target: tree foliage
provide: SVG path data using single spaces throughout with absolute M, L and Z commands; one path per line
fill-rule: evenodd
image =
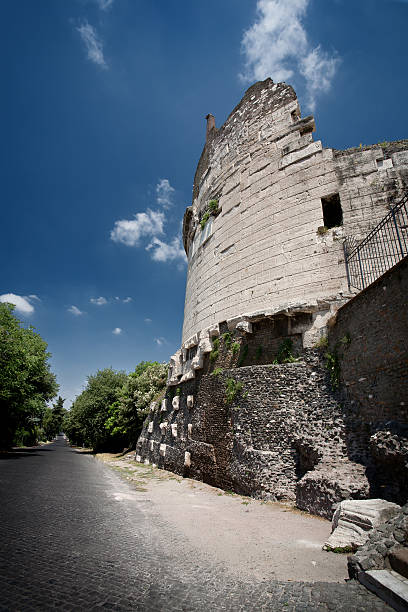
M 166 385 L 168 368 L 167 364 L 155 362 L 148 362 L 142 361 L 128 377 L 121 391 L 119 399 L 116 405 L 111 407 L 109 417 L 105 426 L 113 433 L 119 433 L 126 437 L 127 441 L 127 446 L 135 446 L 138 437 L 142 427 L 144 419 L 149 409 L 150 403 L 158 397 L 164 389 Z
M 65 400 L 60 396 L 59 396 L 56 402 L 51 407 L 47 407 L 43 417 L 42 422 L 43 436 L 45 440 L 50 440 L 63 430 L 63 425 L 66 414 L 66 411 L 63 406 Z
M 127 379 L 126 373 L 122 371 L 117 372 L 110 368 L 105 368 L 88 377 L 85 389 L 75 400 L 67 417 L 64 424 L 64 429 L 72 443 L 81 445 L 83 444 L 95 450 L 101 450 L 109 447 L 109 433 L 105 426 L 109 408 L 118 398 L 121 390 Z
M 95 375 L 89 376 L 87 386 L 84 390 L 75 400 L 65 420 L 64 429 L 72 443 L 80 445 L 84 444 L 96 450 L 106 449 L 117 450 L 126 447 L 134 447 L 150 404 L 165 388 L 167 376 L 167 365 L 156 362 L 141 362 L 131 374 L 127 375 L 123 372 L 116 372 L 110 368 L 98 371 Z
M 58 390 L 55 376 L 50 370 L 48 361 L 51 354 L 47 352 L 47 344 L 34 330 L 32 326 L 25 328 L 13 313 L 14 306 L 10 304 L 0 303 L 0 448 L 7 448 L 14 444 L 30 444 L 36 441 L 39 427 L 46 409 L 46 402 L 55 396 Z

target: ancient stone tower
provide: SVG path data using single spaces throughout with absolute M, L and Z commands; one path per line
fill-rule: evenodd
M 365 473 L 371 460 L 367 453 L 370 433 L 366 426 L 351 427 L 343 405 L 334 398 L 312 348 L 326 335 L 326 323 L 356 293 L 349 285 L 344 252 L 344 237 L 358 242 L 382 219 L 408 183 L 408 142 L 404 141 L 338 151 L 313 141 L 314 117 L 302 118 L 294 88 L 268 79 L 251 86 L 220 129 L 211 114 L 207 116 L 206 142 L 195 173 L 192 204 L 184 213 L 183 236 L 188 265 L 182 346 L 170 360 L 168 387 L 164 401 L 153 405 L 137 446 L 138 459 L 206 480 L 210 483 L 271 499 L 296 499 L 299 506 L 330 517 L 332 502 L 347 497 L 366 497 L 370 488 Z M 304 360 L 288 363 L 296 356 L 305 355 Z M 373 421 L 370 407 L 364 419 Z
M 219 325 L 225 321 L 230 331 L 237 326 L 249 332 L 253 323 L 268 319 L 272 328 L 275 319 L 276 337 L 291 336 L 298 345 L 309 348 L 317 341 L 332 313 L 350 297 L 343 248 L 343 236 L 363 237 L 387 212 L 389 202 L 402 190 L 407 170 L 407 152 L 398 150 L 408 146 L 378 146 L 338 151 L 323 148 L 321 141 L 313 142 L 314 119 L 311 115 L 302 119 L 296 95 L 291 86 L 268 79 L 251 87 L 220 129 L 216 129 L 213 115 L 208 115 L 206 141 L 194 178 L 193 200 L 184 217 L 183 238 L 188 260 L 188 269 L 181 351 L 172 358 L 170 384 L 176 384 L 193 376 L 196 369 L 202 367 L 203 355 L 211 350 L 210 338 L 219 333 Z

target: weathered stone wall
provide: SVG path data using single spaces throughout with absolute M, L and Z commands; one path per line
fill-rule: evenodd
M 313 142 L 314 118 L 301 119 L 296 94 L 289 85 L 275 84 L 269 79 L 251 87 L 220 129 L 211 128 L 195 176 L 192 206 L 187 211 L 184 224 L 184 242 L 189 258 L 183 333 L 183 342 L 205 329 L 241 316 L 276 312 L 302 304 L 305 310 L 319 301 L 329 303 L 343 299 L 348 293 L 342 245 L 343 235 L 359 237 L 366 234 L 387 212 L 387 204 L 400 193 L 407 181 L 408 165 L 408 142 L 390 143 L 341 152 L 323 148 L 321 141 Z M 325 232 L 318 231 L 324 225 L 322 198 L 339 193 L 342 212 L 342 224 Z M 209 201 L 217 197 L 221 213 L 211 220 L 204 233 L 200 228 L 199 221 Z
M 367 451 L 377 467 L 382 498 L 404 504 L 408 497 L 408 311 L 407 307 L 408 285 L 408 258 L 406 258 L 337 311 L 334 324 L 330 327 L 329 340 L 329 352 L 338 358 L 340 383 L 344 390 L 344 397 L 355 413 L 355 427 L 359 421 L 369 425 L 366 438 Z
M 213 485 L 265 499 L 292 500 L 300 507 L 330 518 L 333 504 L 347 497 L 359 498 L 368 496 L 369 484 L 365 475 L 365 467 L 347 459 L 347 448 L 359 449 L 358 440 L 351 444 L 349 438 L 354 434 L 348 423 L 348 411 L 336 400 L 331 391 L 327 373 L 318 351 L 311 351 L 299 362 L 276 365 L 250 366 L 225 370 L 216 376 L 202 372 L 193 380 L 168 390 L 165 404 L 154 406 L 146 422 L 137 446 L 138 460 L 149 462 L 183 475 L 201 479 Z M 226 400 L 226 386 L 228 378 L 243 385 L 230 405 Z
M 194 179 L 193 202 L 184 216 L 183 239 L 189 259 L 182 347 L 170 360 L 168 388 L 162 405 L 152 406 L 137 445 L 138 459 L 221 487 L 267 499 L 289 499 L 305 510 L 331 518 L 333 504 L 345 499 L 377 496 L 404 504 L 408 494 L 408 437 L 406 427 L 407 324 L 406 281 L 401 276 L 406 263 L 352 300 L 348 289 L 343 250 L 343 237 L 361 238 L 383 218 L 408 183 L 408 142 L 387 143 L 341 152 L 323 148 L 320 142 L 313 143 L 314 118 L 301 119 L 295 91 L 289 86 L 267 80 L 251 87 L 220 129 L 215 128 L 212 116 L 208 118 L 207 139 Z M 331 383 L 322 353 L 310 348 L 326 331 L 326 324 L 338 310 L 337 321 L 330 334 Z M 301 362 L 272 364 L 283 343 L 290 341 Z M 217 199 L 219 209 L 204 223 L 209 200 Z M 242 385 L 231 404 L 226 401 L 227 386 Z M 339 365 L 345 389 L 332 390 L 332 384 L 337 382 Z

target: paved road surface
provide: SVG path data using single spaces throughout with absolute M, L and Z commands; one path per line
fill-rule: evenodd
M 239 581 L 223 567 L 196 557 L 181 535 L 175 532 L 146 506 L 146 500 L 135 498 L 135 492 L 111 470 L 90 456 L 77 453 L 61 439 L 50 445 L 0 456 L 0 611 L 51 610 L 122 610 L 211 611 L 226 610 L 259 611 L 263 610 L 358 611 L 390 610 L 381 601 L 357 584 Z

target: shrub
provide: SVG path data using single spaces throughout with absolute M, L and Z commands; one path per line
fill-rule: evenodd
M 241 346 L 239 342 L 235 341 L 231 346 L 231 348 L 233 355 L 235 355 L 240 352 L 239 351 Z
M 232 404 L 243 387 L 243 382 L 238 382 L 232 378 L 228 378 L 226 381 L 226 395 L 225 399 L 227 404 Z

